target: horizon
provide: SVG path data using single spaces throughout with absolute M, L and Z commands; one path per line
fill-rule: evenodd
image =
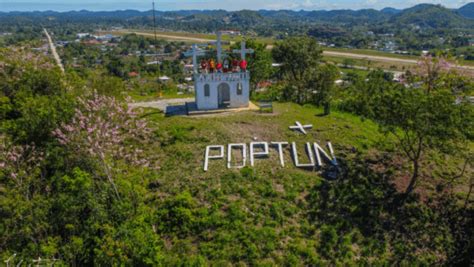
M 173 2 L 163 2 L 155 1 L 155 10 L 160 11 L 209 10 L 223 10 L 228 11 L 251 10 L 257 11 L 262 10 L 322 11 L 337 10 L 353 10 L 370 9 L 381 10 L 385 8 L 405 9 L 422 4 L 428 4 L 441 5 L 447 8 L 456 9 L 473 2 L 467 0 L 451 1 L 436 0 L 432 1 L 424 1 L 412 0 L 408 1 L 398 0 L 374 0 L 360 1 L 355 4 L 348 0 L 326 1 L 302 0 L 280 1 L 256 0 L 232 1 L 224 0 L 220 1 L 210 0 L 180 0 Z M 95 12 L 106 11 L 110 12 L 127 10 L 146 11 L 151 11 L 152 0 L 148 3 L 138 2 L 132 0 L 125 2 L 115 2 L 108 0 L 99 3 L 88 0 L 80 2 L 58 3 L 57 1 L 45 3 L 39 0 L 18 2 L 13 0 L 4 0 L 0 5 L 0 12 L 40 12 L 49 11 L 58 12 L 85 11 Z

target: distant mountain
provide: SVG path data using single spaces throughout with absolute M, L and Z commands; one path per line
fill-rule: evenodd
M 387 15 L 379 11 L 372 9 L 363 9 L 358 11 L 350 10 L 342 10 L 320 11 L 311 11 L 307 16 L 318 20 L 330 22 L 353 23 L 360 21 L 367 22 L 375 22 L 383 20 L 387 18 Z
M 473 21 L 462 16 L 455 11 L 451 10 L 440 5 L 424 4 L 420 4 L 411 8 L 405 9 L 399 13 L 391 17 L 390 22 L 399 25 L 415 25 L 421 28 L 431 28 L 435 29 L 442 28 L 467 28 L 474 27 L 474 21 Z
M 385 14 L 392 15 L 394 15 L 400 13 L 402 10 L 397 9 L 389 7 L 387 7 L 379 11 Z
M 256 30 L 270 35 L 273 31 L 300 32 L 330 24 L 332 28 L 339 28 L 336 32 L 345 31 L 350 32 L 355 28 L 364 28 L 377 32 L 393 32 L 411 25 L 417 28 L 437 30 L 462 29 L 466 32 L 474 32 L 474 3 L 470 3 L 457 10 L 449 9 L 440 5 L 426 4 L 420 4 L 413 7 L 401 10 L 388 7 L 379 11 L 373 9 L 351 10 L 320 10 L 308 11 L 302 10 L 298 11 L 290 10 L 260 10 L 256 11 L 250 10 L 233 11 L 219 10 L 189 10 L 167 11 L 156 11 L 157 23 L 160 27 L 178 30 L 201 31 L 215 31 L 216 29 L 229 27 L 242 30 Z M 36 23 L 54 18 L 60 22 L 85 21 L 92 24 L 105 22 L 126 27 L 138 27 L 151 24 L 152 11 L 123 10 L 113 11 L 101 11 L 95 12 L 84 10 L 79 11 L 59 12 L 54 11 L 34 12 L 0 12 L 0 18 L 11 17 L 20 17 L 32 20 Z
M 463 16 L 467 18 L 474 19 L 474 2 L 471 2 L 458 9 L 458 13 Z

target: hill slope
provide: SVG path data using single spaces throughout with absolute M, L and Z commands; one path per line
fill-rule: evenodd
M 463 16 L 467 18 L 474 19 L 474 2 L 471 2 L 458 9 L 458 13 Z
M 474 22 L 463 17 L 451 10 L 446 8 L 439 5 L 421 4 L 410 8 L 406 9 L 399 13 L 393 16 L 390 20 L 392 23 L 400 25 L 416 25 L 422 28 L 431 28 L 435 29 L 442 28 L 468 28 L 473 26 Z

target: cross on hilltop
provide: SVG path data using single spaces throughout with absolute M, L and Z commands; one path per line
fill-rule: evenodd
M 242 48 L 233 50 L 233 53 L 240 53 L 241 55 L 241 60 L 245 60 L 245 57 L 246 53 L 250 54 L 254 53 L 254 50 L 252 49 L 246 49 L 246 45 L 245 41 L 241 41 L 241 47 Z

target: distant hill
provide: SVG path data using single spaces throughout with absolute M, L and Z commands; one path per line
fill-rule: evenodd
M 390 22 L 399 25 L 415 25 L 424 28 L 432 28 L 436 29 L 441 28 L 468 28 L 474 26 L 474 21 L 473 21 L 462 16 L 456 12 L 440 5 L 421 4 L 404 10 L 397 14 L 391 17 Z
M 160 17 L 177 18 L 189 17 L 188 18 L 211 20 L 216 19 L 221 20 L 226 18 L 236 22 L 243 21 L 247 23 L 257 23 L 266 18 L 270 18 L 279 20 L 286 19 L 299 19 L 305 21 L 314 21 L 359 24 L 388 21 L 399 23 L 417 24 L 423 27 L 432 27 L 432 28 L 449 26 L 462 27 L 470 24 L 465 18 L 474 19 L 474 2 L 466 5 L 457 10 L 451 10 L 439 5 L 426 4 L 422 4 L 409 8 L 401 10 L 388 7 L 379 11 L 373 9 L 351 10 L 326 10 L 302 11 L 284 10 L 262 10 L 254 11 L 246 10 L 230 12 L 223 10 L 190 10 L 166 11 L 156 11 L 156 15 Z M 146 16 L 151 16 L 151 11 L 124 10 L 112 11 L 92 11 L 82 10 L 80 11 L 56 12 L 57 11 L 11 12 L 0 12 L 0 16 L 30 16 L 37 17 L 52 16 L 60 18 L 76 19 L 85 17 L 94 18 L 106 18 L 127 19 Z
M 459 14 L 467 18 L 474 19 L 474 2 L 472 2 L 465 5 L 457 10 Z
M 379 11 L 385 14 L 392 15 L 400 13 L 402 10 L 389 7 L 387 7 Z
M 387 15 L 379 11 L 372 9 L 365 9 L 361 10 L 356 10 L 358 11 L 350 10 L 343 10 L 321 11 L 314 11 L 310 12 L 307 16 L 312 18 L 316 20 L 327 21 L 327 22 L 334 21 L 332 22 L 352 23 L 361 21 L 368 22 L 374 22 L 383 20 L 387 18 Z
M 298 11 L 292 10 L 245 10 L 237 11 L 215 10 L 194 10 L 156 11 L 158 27 L 171 30 L 198 32 L 214 32 L 219 29 L 228 28 L 254 33 L 264 36 L 284 36 L 288 34 L 304 34 L 310 32 L 316 37 L 339 38 L 340 45 L 345 44 L 357 34 L 360 41 L 368 31 L 381 34 L 388 33 L 401 35 L 403 30 L 407 39 L 416 40 L 415 36 L 407 37 L 405 29 L 420 29 L 418 35 L 446 37 L 450 34 L 454 37 L 460 34 L 474 34 L 474 3 L 470 3 L 459 9 L 449 9 L 440 5 L 426 4 L 421 4 L 402 10 L 388 7 L 381 10 L 370 9 L 354 10 L 316 10 L 310 11 L 302 10 Z M 20 21 L 32 23 L 36 25 L 53 21 L 59 24 L 79 21 L 92 27 L 99 25 L 108 26 L 119 26 L 132 28 L 149 27 L 153 25 L 151 10 L 147 11 L 127 10 L 94 12 L 85 10 L 80 11 L 58 12 L 53 11 L 35 12 L 0 12 L 0 30 L 8 31 L 15 27 L 13 21 Z M 355 46 L 361 45 L 356 42 Z

